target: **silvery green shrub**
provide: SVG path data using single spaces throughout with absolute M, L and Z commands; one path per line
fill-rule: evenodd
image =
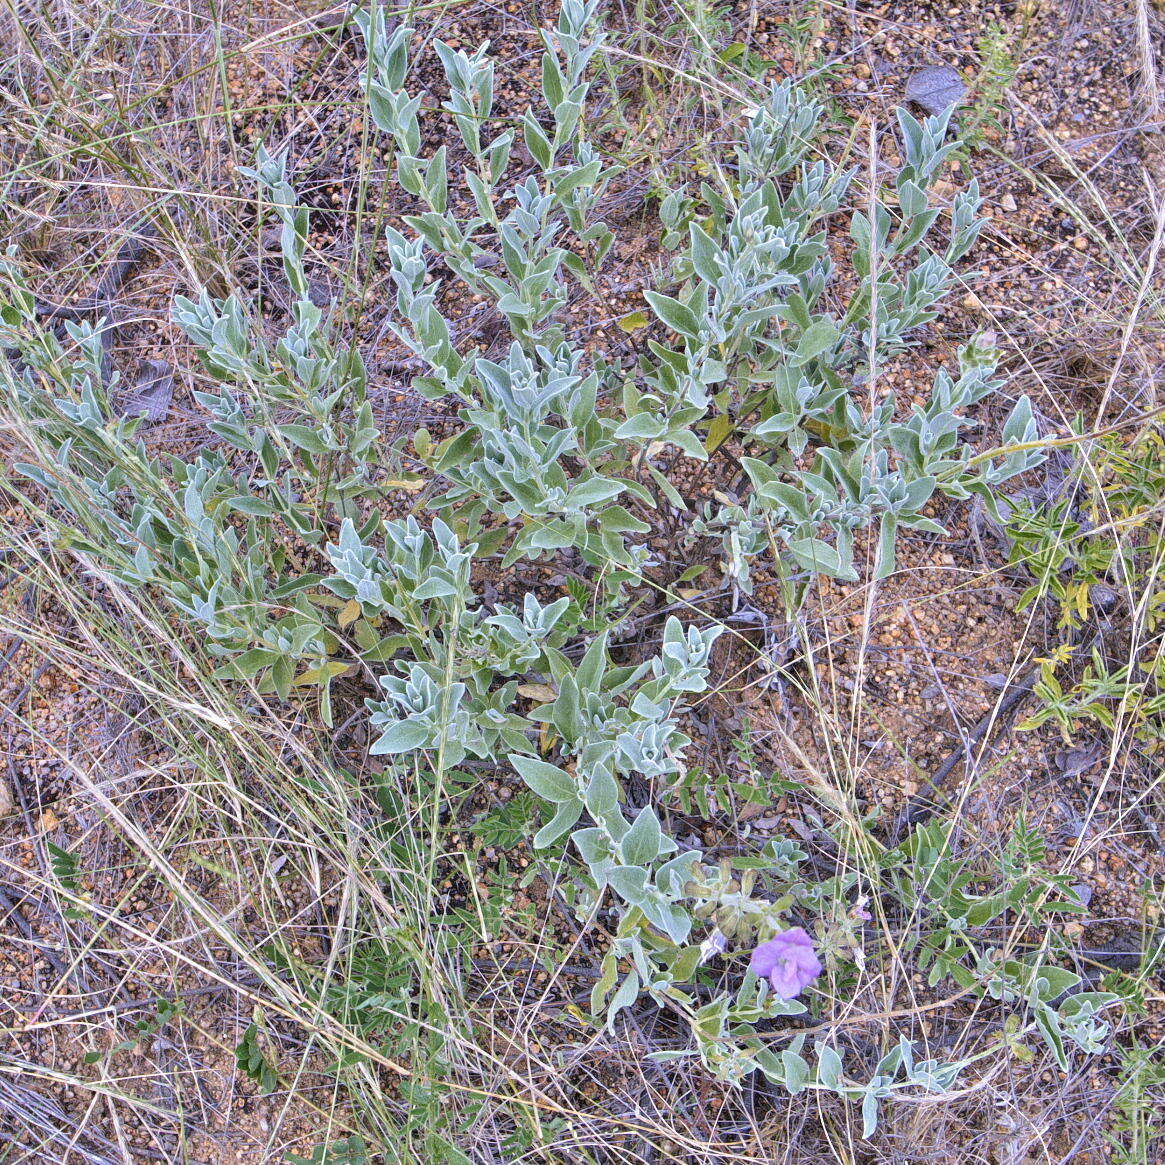
M 750 586 L 742 556 L 772 538 L 780 547 L 775 564 L 789 577 L 821 574 L 854 581 L 853 535 L 861 529 L 878 529 L 877 577 L 893 571 L 895 538 L 899 527 L 945 533 L 923 510 L 937 491 L 961 499 L 975 491 L 991 502 L 999 483 L 1039 462 L 1041 453 L 1020 450 L 973 469 L 957 434 L 969 422 L 964 412 L 996 389 L 994 352 L 974 343 L 961 352 L 959 380 L 940 369 L 931 398 L 905 422 L 896 422 L 897 404 L 893 391 L 868 399 L 880 368 L 908 344 L 908 332 L 936 318 L 935 306 L 951 286 L 954 264 L 973 246 L 979 232 L 977 184 L 954 197 L 949 235 L 940 252 L 925 249 L 939 213 L 926 192 L 957 143 L 947 142 L 949 114 L 920 123 L 903 109 L 898 120 L 906 161 L 894 180 L 894 209 L 876 197 L 872 216 L 861 208 L 851 212 L 852 263 L 859 279 L 848 304 L 829 300 L 834 271 L 822 224 L 846 202 L 854 175 L 808 157 L 815 149 L 822 106 L 786 83 L 775 86 L 751 117 L 737 154 L 736 183 L 704 184 L 697 199 L 675 190 L 662 207 L 680 286 L 676 296 L 646 292 L 654 312 L 681 339 L 678 348 L 653 341 L 641 370 L 649 390 L 615 435 L 643 442 L 671 442 L 697 458 L 705 454 L 690 442 L 691 409 L 717 411 L 708 433 L 717 446 L 734 433 L 751 453 L 743 462 L 754 490 L 746 506 L 731 504 L 702 519 L 701 531 L 724 532 L 729 577 L 741 588 Z M 1021 398 L 1004 427 L 1004 444 L 1030 443 L 1039 436 L 1028 400 Z M 689 437 L 672 438 L 675 417 Z
M 373 120 L 395 147 L 394 178 L 419 208 L 386 234 L 396 336 L 422 364 L 416 391 L 456 403 L 461 430 L 425 455 L 438 486 L 431 520 L 383 518 L 378 473 L 385 461 L 359 352 L 341 337 L 335 309 L 312 302 L 305 264 L 309 221 L 287 177 L 286 160 L 260 149 L 251 176 L 279 224 L 283 264 L 292 299 L 287 328 L 272 340 L 239 297 L 179 296 L 173 309 L 215 386 L 198 394 L 213 433 L 238 456 L 207 452 L 190 462 L 152 456 L 137 436 L 140 419 L 114 416 L 96 328 L 70 324 L 70 346 L 36 328 L 35 302 L 8 258 L 0 343 L 20 352 L 21 365 L 4 362 L 4 385 L 34 457 L 20 467 L 70 519 L 69 539 L 92 567 L 130 586 L 150 586 L 204 639 L 222 674 L 283 696 L 314 689 L 330 724 L 330 680 L 355 657 L 378 674 L 368 711 L 374 750 L 390 765 L 510 766 L 548 808 L 534 847 L 564 847 L 577 858 L 576 908 L 583 918 L 609 900 L 619 914 L 589 1005 L 596 1022 L 610 1023 L 645 996 L 687 1019 L 692 1045 L 660 1056 L 693 1056 L 732 1083 L 758 1070 L 791 1093 L 824 1088 L 860 1103 L 868 1133 L 882 1101 L 904 1090 L 946 1091 L 965 1062 L 920 1061 L 904 1039 L 871 1064 L 846 1067 L 838 1041 L 795 1035 L 777 1052 L 760 1027 L 807 1010 L 749 971 L 730 989 L 708 977 L 710 960 L 781 932 L 791 911 L 820 920 L 826 957 L 837 955 L 836 905 L 855 889 L 854 874 L 813 882 L 794 843 L 770 842 L 748 860 L 714 862 L 668 834 L 655 803 L 629 790 L 682 779 L 686 771 L 685 711 L 708 690 L 711 650 L 722 627 L 665 622 L 658 650 L 633 665 L 614 661 L 608 632 L 581 643 L 572 599 L 486 605 L 475 590 L 475 563 L 500 553 L 503 566 L 576 550 L 615 600 L 648 564 L 651 508 L 666 501 L 696 538 L 719 537 L 731 585 L 747 592 L 755 565 L 769 555 L 795 602 L 815 574 L 854 580 L 854 537 L 876 530 L 879 575 L 892 571 L 897 529 L 942 530 L 923 510 L 937 494 L 985 497 L 1038 460 L 1033 410 L 1021 397 L 1003 428 L 1004 453 L 975 461 L 962 438 L 970 409 L 1000 389 L 990 346 L 975 341 L 961 350 L 957 376 L 939 369 L 929 399 L 905 416 L 878 378 L 915 329 L 931 320 L 980 229 L 976 186 L 956 195 L 944 235 L 928 191 L 952 149 L 947 117 L 898 120 L 905 163 L 871 205 L 851 194 L 856 175 L 829 162 L 821 103 L 788 83 L 774 85 L 747 118 L 733 157 L 696 190 L 677 185 L 659 206 L 671 271 L 645 298 L 663 326 L 631 375 L 588 357 L 566 327 L 569 282 L 588 289 L 614 238 L 598 215 L 614 169 L 587 138 L 590 67 L 603 42 L 596 3 L 564 0 L 556 30 L 543 33 L 542 105 L 514 122 L 493 115 L 494 66 L 484 46 L 471 53 L 437 45 L 465 165 L 454 174 L 450 142 L 423 156 L 425 101 L 410 88 L 409 27 L 389 28 L 382 7 L 356 14 L 369 56 L 362 82 Z M 1073 986 L 1039 958 L 995 964 L 965 940 L 966 932 L 1023 901 L 974 896 L 949 873 L 949 838 L 919 831 L 910 846 L 885 854 L 883 875 L 904 901 L 933 900 L 931 920 L 942 940 L 925 966 L 1019 1007 L 1062 1059 L 1066 1039 L 1092 1051 L 1106 1039 L 1103 992 L 1055 998 Z M 746 493 L 694 517 L 661 466 L 665 447 L 701 461 L 730 438 L 740 446 Z M 498 314 L 505 336 L 487 355 L 442 314 L 438 264 Z M 825 221 L 848 207 L 856 286 L 840 303 Z M 461 182 L 473 208 L 466 218 L 450 213 L 450 188 Z M 519 133 L 527 159 L 524 176 L 510 180 Z M 289 532 L 314 554 L 310 566 L 289 548 Z M 528 706 L 521 685 L 549 694 Z

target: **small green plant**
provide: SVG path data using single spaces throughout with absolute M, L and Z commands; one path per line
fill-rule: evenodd
M 747 720 L 732 745 L 744 774 L 723 770 L 709 771 L 695 764 L 679 775 L 666 791 L 665 803 L 673 803 L 687 816 L 697 815 L 704 820 L 714 820 L 723 816 L 734 817 L 748 805 L 768 807 L 783 793 L 795 791 L 798 786 L 758 767 L 752 742 L 752 726 Z
M 1020 23 L 1015 27 L 1007 27 L 996 21 L 991 21 L 979 38 L 976 48 L 979 61 L 978 71 L 973 85 L 972 100 L 963 117 L 963 139 L 967 152 L 982 149 L 987 143 L 989 136 L 1002 137 L 1003 120 L 1007 113 L 1006 95 L 1019 69 L 1022 47 L 1026 38 L 1031 6 L 1025 3 Z
M 827 5 L 819 0 L 807 0 L 789 11 L 778 30 L 779 37 L 787 45 L 793 61 L 793 70 L 796 75 L 810 77 L 814 86 L 824 89 L 839 70 L 835 61 L 831 60 L 822 45 L 828 26 L 829 13 Z
M 80 880 L 81 872 L 80 860 L 78 856 L 51 842 L 46 842 L 46 847 L 49 853 L 51 867 L 54 874 L 64 888 L 73 894 L 82 894 L 82 888 Z
M 235 1050 L 235 1058 L 239 1070 L 259 1084 L 261 1092 L 265 1095 L 271 1093 L 278 1085 L 278 1074 L 260 1047 L 260 1030 L 257 1024 L 252 1021 L 248 1026 Z
M 134 1027 L 135 1033 L 134 1038 L 120 1042 L 107 1052 L 97 1051 L 86 1053 L 84 1057 L 84 1063 L 96 1063 L 117 1053 L 133 1051 L 137 1048 L 142 1040 L 159 1032 L 163 1027 L 184 1015 L 185 1005 L 182 999 L 172 1000 L 161 998 L 157 1000 L 154 1014 L 136 1021 Z
M 1020 816 L 1005 849 L 995 887 L 987 894 L 970 893 L 970 888 L 987 880 L 984 870 L 965 867 L 952 853 L 949 824 L 934 822 L 918 827 L 903 845 L 885 855 L 884 865 L 896 884 L 899 900 L 924 904 L 925 923 L 907 946 L 917 947 L 918 964 L 932 987 L 949 977 L 959 986 L 1026 1009 L 1027 1025 L 1012 1027 L 1009 1038 L 1016 1040 L 1026 1031 L 1038 1031 L 1063 1069 L 1068 1068 L 1066 1041 L 1089 1053 L 1103 1049 L 1112 1027 L 1099 1014 L 1122 997 L 1110 991 L 1077 991 L 1082 976 L 1054 965 L 1045 949 L 1024 958 L 1007 956 L 978 936 L 990 933 L 989 924 L 1011 912 L 1036 933 L 1046 935 L 1049 923 L 1057 917 L 1084 910 L 1071 889 L 1071 876 L 1044 871 L 1045 844 Z
M 472 828 L 474 834 L 483 846 L 500 848 L 504 850 L 512 848 L 533 834 L 532 824 L 536 816 L 536 800 L 531 794 L 519 793 L 508 801 L 488 810 L 473 823 Z
M 515 1160 L 520 1160 L 521 1156 L 542 1140 L 553 1137 L 566 1128 L 568 1123 L 565 1117 L 540 1121 L 540 1131 L 526 1124 L 519 1125 L 506 1137 L 502 1144 L 503 1150 Z
M 356 1134 L 337 1140 L 330 1140 L 315 1147 L 307 1157 L 288 1152 L 286 1159 L 291 1165 L 366 1165 L 369 1160 L 367 1145 L 362 1137 Z
M 50 868 L 64 890 L 73 896 L 84 898 L 84 890 L 81 880 L 82 869 L 79 856 L 50 841 L 45 842 L 49 857 Z M 62 907 L 62 913 L 67 918 L 76 920 L 86 917 L 86 911 L 84 907 L 69 903 Z
M 1094 443 L 1079 471 L 1081 496 L 1027 508 L 1017 506 L 1008 523 L 1012 562 L 1023 564 L 1035 580 L 1020 598 L 1020 610 L 1046 599 L 1056 607 L 1060 629 L 1068 633 L 1109 619 L 1109 640 L 1118 638 L 1123 645 L 1119 661 L 1093 646 L 1071 680 L 1063 676 L 1080 651 L 1072 641 L 1064 641 L 1043 660 L 1036 690 L 1041 706 L 1020 724 L 1027 730 L 1052 722 L 1069 743 L 1084 724 L 1129 731 L 1147 755 L 1158 754 L 1165 739 L 1165 544 L 1161 528 L 1161 498 L 1165 492 L 1165 438 L 1152 428 L 1126 448 L 1112 436 Z
M 1165 1065 L 1160 1046 L 1146 1046 L 1134 1041 L 1129 1047 L 1120 1047 L 1121 1068 L 1114 1104 L 1114 1117 L 1106 1134 L 1112 1149 L 1111 1160 L 1119 1165 L 1142 1165 L 1157 1158 L 1165 1142 L 1165 1120 L 1161 1117 L 1165 1100 Z
M 706 49 L 717 47 L 730 31 L 731 6 L 721 0 L 672 0 L 671 4 L 659 6 L 663 13 L 672 16 L 671 21 L 663 26 L 662 36 L 666 41 L 679 36 L 692 35 L 704 42 L 705 52 L 700 55 L 707 56 Z

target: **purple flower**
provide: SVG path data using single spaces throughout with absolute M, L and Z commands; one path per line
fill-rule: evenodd
M 797 996 L 821 974 L 822 966 L 815 952 L 812 939 L 803 928 L 795 927 L 777 934 L 772 939 L 757 946 L 751 957 L 750 968 L 758 977 L 768 977 L 774 992 L 787 1000 Z

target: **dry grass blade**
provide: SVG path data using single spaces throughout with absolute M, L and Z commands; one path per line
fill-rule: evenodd
M 36 1159 L 57 1161 L 72 1160 L 83 1161 L 92 1165 L 122 1165 L 125 1159 L 117 1145 L 76 1124 L 75 1120 L 56 1103 L 41 1092 L 12 1078 L 8 1064 L 0 1062 L 0 1132 L 12 1152 L 29 1149 L 36 1154 Z

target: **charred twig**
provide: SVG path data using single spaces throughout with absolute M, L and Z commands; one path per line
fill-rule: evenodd
M 68 1157 L 94 1165 L 117 1165 L 125 1159 L 118 1146 L 98 1133 L 77 1126 L 75 1118 L 66 1112 L 50 1097 L 21 1083 L 18 1077 L 29 1074 L 24 1064 L 14 1063 L 11 1067 L 6 1063 L 0 1073 L 0 1113 L 17 1128 L 28 1131 L 46 1155 L 41 1160 L 49 1159 L 48 1154 L 54 1150 L 60 1153 L 59 1161 Z M 3 1138 L 16 1148 L 27 1148 L 15 1135 L 5 1132 Z M 158 1159 L 152 1151 L 143 1151 L 143 1156 Z
M 115 258 L 105 271 L 94 294 L 73 304 L 66 305 L 37 300 L 36 305 L 37 316 L 50 321 L 75 322 L 109 310 L 113 301 L 144 258 L 150 241 L 158 237 L 158 230 L 150 221 L 141 224 L 119 249 Z
M 0 917 L 3 921 L 11 923 L 29 944 L 35 947 L 38 954 L 44 957 L 62 981 L 70 979 L 69 971 L 51 947 L 45 945 L 21 911 L 17 902 L 10 897 L 4 888 L 0 887 Z
M 1040 666 L 1031 668 L 1006 688 L 997 704 L 978 721 L 931 777 L 927 778 L 926 787 L 910 799 L 895 821 L 894 834 L 899 836 L 903 828 L 927 820 L 938 808 L 943 783 L 963 759 L 974 761 L 971 751 L 1008 719 L 1032 693 L 1040 673 Z M 1104 624 L 1081 649 L 1081 654 L 1087 657 L 1103 642 L 1105 628 Z
M 0 676 L 4 673 L 13 663 L 20 650 L 25 644 L 25 640 L 17 634 L 12 644 L 0 659 Z M 21 599 L 21 604 L 24 608 L 27 615 L 31 619 L 34 613 L 37 599 L 37 589 L 35 583 L 31 583 Z
M 933 775 L 927 778 L 926 787 L 909 800 L 895 821 L 895 833 L 899 834 L 903 828 L 927 820 L 938 808 L 944 782 L 964 758 L 971 762 L 971 751 L 986 740 L 989 734 L 1009 717 L 1033 691 L 1039 672 L 1039 667 L 1031 669 L 1010 685 L 996 705 L 988 711 L 964 737 Z
M 102 350 L 101 373 L 102 382 L 108 386 L 113 374 L 112 349 L 123 325 L 116 298 L 141 263 L 149 248 L 149 243 L 160 235 L 153 223 L 145 220 L 122 245 L 99 281 L 95 293 L 70 305 L 38 300 L 35 305 L 37 318 L 53 326 L 94 317 L 105 321 L 100 333 Z M 121 402 L 119 411 L 126 415 L 141 415 L 151 422 L 160 420 L 169 407 L 173 378 L 169 363 L 146 359 L 139 364 L 134 384 Z

